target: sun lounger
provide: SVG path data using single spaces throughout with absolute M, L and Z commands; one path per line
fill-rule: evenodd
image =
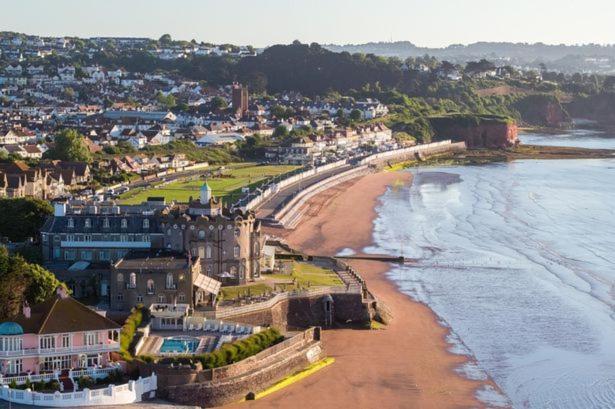
M 197 324 L 196 329 L 197 331 L 201 331 L 202 329 L 202 324 Z
M 189 324 L 189 329 L 190 331 L 194 330 L 194 325 L 193 324 Z

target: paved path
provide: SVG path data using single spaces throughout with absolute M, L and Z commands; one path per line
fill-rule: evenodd
M 256 208 L 258 218 L 265 219 L 271 217 L 275 210 L 282 206 L 289 201 L 299 192 L 309 186 L 321 181 L 334 175 L 350 169 L 352 165 L 343 165 L 343 166 L 317 174 L 309 178 L 297 182 L 282 189 L 259 205 Z

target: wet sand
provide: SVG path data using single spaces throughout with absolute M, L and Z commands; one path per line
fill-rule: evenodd
M 453 370 L 465 362 L 467 358 L 448 352 L 447 330 L 439 324 L 434 313 L 425 305 L 415 302 L 399 291 L 385 276 L 389 264 L 369 261 L 352 261 L 353 265 L 366 280 L 370 290 L 388 306 L 394 318 L 385 330 L 326 330 L 322 338 L 327 354 L 337 360 L 334 364 L 299 382 L 257 401 L 235 405 L 246 408 L 427 408 L 475 408 L 486 406 L 475 398 L 475 392 L 484 382 L 468 380 Z M 375 173 L 347 182 L 317 196 L 308 203 L 306 215 L 294 231 L 272 230 L 268 232 L 285 238 L 291 245 L 308 253 L 333 255 L 343 248 L 351 248 L 357 252 L 371 244 L 373 223 L 378 199 L 388 188 L 402 182 L 409 183 L 409 173 Z

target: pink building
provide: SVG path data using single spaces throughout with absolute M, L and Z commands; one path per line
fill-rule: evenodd
M 104 367 L 110 362 L 110 352 L 118 352 L 120 348 L 119 343 L 120 325 L 101 315 L 68 296 L 64 290 L 59 288 L 56 296 L 40 304 L 30 307 L 26 305 L 20 315 L 11 321 L 0 323 L 0 375 L 35 374 L 62 371 L 78 368 Z

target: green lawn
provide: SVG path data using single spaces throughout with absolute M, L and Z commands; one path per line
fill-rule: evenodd
M 292 270 L 292 274 L 264 274 L 262 277 L 268 282 L 241 286 L 222 287 L 220 292 L 222 300 L 233 300 L 247 295 L 256 296 L 270 292 L 274 290 L 273 286 L 276 285 L 276 291 L 284 290 L 289 291 L 296 289 L 303 289 L 308 287 L 335 286 L 344 285 L 335 272 L 309 263 L 301 262 L 293 262 Z M 293 285 L 293 279 L 295 280 Z
M 227 166 L 222 172 L 222 177 L 207 177 L 207 182 L 211 188 L 214 196 L 231 201 L 236 200 L 241 194 L 241 188 L 248 186 L 254 188 L 267 178 L 290 172 L 298 168 L 297 166 L 281 165 L 236 164 Z M 122 204 L 140 204 L 151 196 L 165 197 L 167 202 L 174 200 L 187 203 L 190 197 L 197 198 L 201 187 L 206 179 L 199 175 L 186 180 L 175 181 L 167 184 L 160 184 L 143 189 L 135 189 L 120 196 Z M 211 169 L 214 174 L 216 169 Z
M 263 283 L 259 283 L 252 285 L 238 286 L 222 287 L 220 292 L 222 300 L 233 300 L 238 298 L 241 296 L 247 296 L 248 294 L 251 296 L 259 296 L 266 293 L 273 291 L 273 289 L 267 285 Z
M 278 274 L 264 275 L 264 277 L 276 280 L 284 281 L 295 280 L 297 287 L 319 286 L 332 286 L 343 285 L 343 283 L 335 272 L 309 263 L 301 262 L 293 262 L 292 275 L 282 274 Z

